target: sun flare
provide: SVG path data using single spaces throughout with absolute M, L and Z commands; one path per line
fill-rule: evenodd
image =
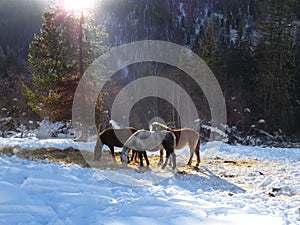
M 92 5 L 93 1 L 91 0 L 64 0 L 64 6 L 66 10 L 71 11 L 78 11 L 92 7 Z

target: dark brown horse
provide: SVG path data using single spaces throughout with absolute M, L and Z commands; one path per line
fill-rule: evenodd
M 99 161 L 102 155 L 103 147 L 103 145 L 107 145 L 109 147 L 112 157 L 115 159 L 114 147 L 123 147 L 123 145 L 130 136 L 137 131 L 137 129 L 132 127 L 128 127 L 126 128 L 116 129 L 112 128 L 108 128 L 104 130 L 99 134 L 94 150 L 94 161 Z M 144 156 L 148 166 L 149 162 L 147 157 L 146 152 L 139 152 L 138 155 L 140 159 L 140 165 L 143 166 L 143 162 L 142 157 Z M 133 151 L 133 155 L 135 154 Z
M 195 130 L 188 128 L 178 129 L 174 129 L 174 130 L 160 123 L 156 122 L 155 122 L 150 125 L 150 130 L 156 131 L 161 130 L 165 130 L 170 131 L 175 135 L 176 139 L 176 145 L 175 149 L 181 149 L 188 145 L 189 147 L 190 152 L 190 156 L 189 160 L 187 164 L 191 166 L 193 156 L 195 152 L 197 158 L 197 162 L 196 166 L 199 166 L 201 160 L 200 159 L 200 135 Z M 159 163 L 163 162 L 162 156 L 163 154 L 163 150 L 161 150 L 160 153 L 160 159 Z

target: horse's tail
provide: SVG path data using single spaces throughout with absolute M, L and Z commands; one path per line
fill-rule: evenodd
M 97 138 L 97 140 L 94 150 L 94 161 L 99 161 L 102 155 L 102 152 L 103 144 L 100 138 L 100 134 Z

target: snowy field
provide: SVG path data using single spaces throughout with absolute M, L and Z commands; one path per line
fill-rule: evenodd
M 300 224 L 300 149 L 265 148 L 257 147 L 233 146 L 217 143 L 201 144 L 201 154 L 204 160 L 199 169 L 188 174 L 175 172 L 168 168 L 166 170 L 152 169 L 142 171 L 131 169 L 93 169 L 76 166 L 37 160 L 31 161 L 15 157 L 0 156 L 0 224 L 6 225 L 21 224 L 27 225 L 44 224 L 54 225 L 93 224 L 149 224 L 153 225 L 158 224 L 226 224 L 231 225 L 244 224 L 256 224 L 285 225 Z M 75 143 L 71 140 L 59 139 L 54 140 L 22 139 L 0 139 L 0 146 L 18 146 L 22 148 L 33 147 L 53 147 L 63 149 L 69 147 L 92 151 L 95 143 Z M 184 165 L 188 149 L 176 151 L 179 166 Z M 214 157 L 223 161 L 209 160 L 207 152 L 214 152 Z

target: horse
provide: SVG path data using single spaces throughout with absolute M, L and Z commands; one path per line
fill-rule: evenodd
M 129 159 L 128 154 L 130 150 L 130 149 L 138 151 L 157 151 L 161 149 L 162 147 L 165 149 L 166 153 L 166 160 L 162 167 L 164 169 L 166 166 L 170 157 L 172 154 L 173 164 L 172 170 L 176 169 L 176 156 L 174 152 L 175 147 L 176 143 L 176 138 L 174 134 L 172 132 L 168 131 L 154 131 L 142 130 L 138 130 L 138 131 L 131 135 L 126 142 L 125 142 L 121 152 L 121 160 L 123 164 L 125 164 L 129 163 Z
M 175 135 L 176 139 L 176 145 L 175 149 L 181 149 L 188 145 L 189 147 L 190 153 L 190 157 L 188 162 L 187 165 L 191 165 L 193 156 L 195 152 L 197 158 L 197 162 L 196 166 L 199 166 L 201 160 L 200 157 L 200 135 L 195 130 L 188 128 L 178 129 L 174 129 L 174 130 L 158 122 L 153 122 L 150 126 L 150 130 L 157 131 L 162 130 L 166 130 L 171 132 Z M 160 153 L 160 159 L 159 163 L 161 164 L 163 161 L 163 151 L 161 148 Z
M 131 135 L 137 131 L 137 129 L 132 127 L 129 127 L 125 128 L 118 129 L 112 128 L 108 128 L 104 130 L 99 134 L 94 150 L 94 161 L 99 161 L 102 155 L 102 153 L 103 145 L 107 145 L 109 147 L 111 155 L 112 155 L 113 159 L 115 159 L 114 147 L 119 147 L 121 148 L 125 142 Z M 149 161 L 147 157 L 146 152 L 139 152 L 138 154 L 140 161 L 140 166 L 143 166 L 143 155 L 145 159 L 148 166 L 149 165 Z M 133 150 L 133 155 L 136 154 Z

